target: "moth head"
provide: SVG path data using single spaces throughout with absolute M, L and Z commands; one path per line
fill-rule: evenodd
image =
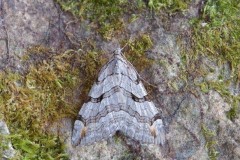
M 121 48 L 117 48 L 114 52 L 114 55 L 122 55 L 122 49 Z

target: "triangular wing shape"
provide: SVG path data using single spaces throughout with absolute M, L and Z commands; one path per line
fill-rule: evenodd
M 81 145 L 87 145 L 113 136 L 118 131 L 122 132 L 124 135 L 142 143 L 151 143 L 163 145 L 165 140 L 164 127 L 160 115 L 152 102 L 148 100 L 146 91 L 135 69 L 122 55 L 120 48 L 109 61 L 101 70 L 97 80 L 94 84 L 89 94 L 89 102 L 84 103 L 79 113 L 78 118 L 75 122 L 74 125 L 72 137 L 72 143 L 74 146 Z

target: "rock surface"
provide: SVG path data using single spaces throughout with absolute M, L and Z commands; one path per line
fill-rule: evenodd
M 10 133 L 6 124 L 4 121 L 0 120 L 0 136 L 3 136 L 3 140 L 2 138 L 1 140 L 1 144 L 0 148 L 1 147 L 4 145 L 4 149 L 3 150 L 1 149 L 0 150 L 2 153 L 0 155 L 1 155 L 3 159 L 8 159 L 13 158 L 15 154 L 15 150 L 13 148 L 11 143 L 5 138 L 4 137 L 5 136 L 10 134 Z
M 140 145 L 135 143 L 123 136 L 94 144 L 89 146 L 72 148 L 71 143 L 71 135 L 73 119 L 64 119 L 60 122 L 53 123 L 52 132 L 56 134 L 60 134 L 67 146 L 66 151 L 72 160 L 83 159 L 175 159 L 180 160 L 184 159 L 201 160 L 209 159 L 210 154 L 209 150 L 206 146 L 212 142 L 216 142 L 215 149 L 220 159 L 226 160 L 231 159 L 235 160 L 240 159 L 240 119 L 238 118 L 233 121 L 229 120 L 226 116 L 226 112 L 230 110 L 230 104 L 216 91 L 211 89 L 207 92 L 203 92 L 196 84 L 197 81 L 202 81 L 203 77 L 194 77 L 190 75 L 186 78 L 181 78 L 184 70 L 186 67 L 180 54 L 180 45 L 177 37 L 181 34 L 187 34 L 189 17 L 197 16 L 197 3 L 192 6 L 186 16 L 174 17 L 170 22 L 171 25 L 166 28 L 160 18 L 156 17 L 154 21 L 145 17 L 141 17 L 137 20 L 126 25 L 128 37 L 133 37 L 139 32 L 149 34 L 153 41 L 153 48 L 146 52 L 147 56 L 155 61 L 151 69 L 140 73 L 142 77 L 157 86 L 151 93 L 154 103 L 162 112 L 167 134 L 167 144 L 162 149 L 158 146 L 147 145 Z M 36 1 L 22 0 L 0 0 L 0 69 L 5 68 L 13 68 L 19 70 L 25 68 L 21 64 L 21 58 L 28 47 L 36 45 L 43 45 L 57 50 L 59 48 L 65 49 L 78 46 L 78 43 L 84 41 L 96 33 L 87 29 L 88 22 L 79 23 L 78 21 L 73 21 L 72 16 L 61 11 L 60 7 L 51 0 L 40 0 Z M 97 46 L 108 52 L 115 49 L 119 44 L 118 36 L 111 41 L 104 41 L 95 36 Z M 219 73 L 219 69 L 213 60 L 204 57 L 201 65 L 208 68 L 207 64 L 216 71 L 213 73 L 209 73 L 206 79 L 209 81 L 214 81 Z M 9 143 L 9 150 L 3 155 L 10 157 L 14 154 L 13 149 Z M 0 121 L 0 132 L 2 127 L 5 133 L 9 134 L 4 123 Z M 234 94 L 240 94 L 237 90 Z M 234 86 L 233 89 L 238 90 Z M 206 126 L 207 130 L 203 129 Z

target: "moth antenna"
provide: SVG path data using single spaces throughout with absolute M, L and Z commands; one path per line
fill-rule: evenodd
M 121 51 L 128 45 L 128 41 L 121 49 Z

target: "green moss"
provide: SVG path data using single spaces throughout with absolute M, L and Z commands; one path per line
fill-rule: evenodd
M 238 81 L 240 81 L 240 65 L 239 63 L 238 68 L 237 74 L 238 78 Z
M 240 52 L 240 47 L 239 43 L 240 35 L 239 20 L 240 6 L 238 1 L 232 0 L 228 0 L 224 1 L 220 0 L 208 0 L 203 10 L 201 17 L 198 19 L 193 20 L 192 26 L 193 30 L 192 42 L 191 46 L 193 47 L 187 51 L 189 52 L 184 51 L 182 54 L 183 59 L 186 66 L 187 73 L 190 73 L 189 76 L 201 77 L 205 79 L 206 74 L 200 66 L 201 62 L 201 57 L 206 57 L 211 60 L 211 59 L 215 62 L 217 62 L 219 67 L 225 64 L 230 64 L 231 73 L 229 77 L 224 77 L 224 73 L 221 73 L 216 81 L 206 81 L 202 83 L 194 85 L 199 86 L 202 91 L 206 93 L 210 90 L 214 90 L 221 94 L 230 105 L 232 106 L 230 110 L 226 113 L 228 118 L 233 121 L 234 119 L 238 117 L 240 96 L 232 94 L 229 88 L 230 84 L 239 83 L 239 74 Z M 214 160 L 217 159 L 219 153 L 216 151 L 217 143 L 216 138 L 216 134 L 205 126 L 202 124 L 202 132 L 204 137 L 206 141 L 206 147 L 208 151 L 209 158 Z M 212 69 L 208 72 L 215 72 Z
M 217 141 L 215 139 L 216 134 L 205 126 L 206 125 L 202 125 L 201 130 L 202 128 L 202 133 L 206 141 L 206 143 L 205 147 L 207 148 L 209 157 L 212 160 L 217 160 L 217 158 L 219 154 L 216 150 L 217 145 Z
M 11 72 L 13 71 L 0 72 L 0 108 L 4 119 L 7 123 L 12 134 L 11 140 L 14 147 L 18 152 L 16 159 L 68 159 L 64 151 L 64 146 L 62 142 L 58 137 L 53 135 L 48 131 L 51 124 L 65 117 L 75 117 L 81 105 L 86 98 L 87 93 L 95 78 L 97 69 L 101 66 L 105 59 L 100 57 L 102 56 L 94 51 L 83 52 L 71 50 L 65 52 L 57 53 L 50 49 L 39 46 L 28 48 L 28 54 L 24 56 L 25 66 L 28 66 L 23 74 Z M 80 89 L 83 96 L 76 94 L 76 89 Z
M 1 76 L 1 84 L 4 89 L 0 96 L 2 100 L 1 106 L 0 107 L 4 114 L 4 118 L 8 124 L 10 132 L 14 134 L 11 138 L 12 143 L 14 147 L 20 153 L 15 159 L 46 159 L 46 156 L 54 158 L 59 157 L 64 158 L 65 156 L 61 156 L 63 149 L 62 150 L 54 144 L 50 146 L 49 144 L 52 139 L 56 138 L 49 135 L 44 131 L 47 124 L 59 118 L 60 114 L 64 115 L 63 112 L 69 113 L 70 111 L 66 107 L 65 101 L 64 103 L 62 99 L 56 99 L 62 97 L 51 90 L 51 88 L 46 90 L 42 88 L 44 86 L 31 85 L 31 87 L 25 85 L 26 80 L 24 77 L 17 74 L 8 73 Z M 63 146 L 60 140 L 58 142 L 63 148 Z M 46 81 L 47 84 L 49 81 Z M 45 85 L 46 87 L 49 85 Z M 12 78 L 15 77 L 16 79 Z M 49 141 L 45 140 L 48 139 Z
M 238 117 L 239 111 L 238 112 L 239 108 L 240 96 L 238 95 L 232 95 L 232 94 L 229 90 L 228 88 L 230 84 L 230 81 L 222 81 L 224 82 L 220 81 L 222 82 L 209 82 L 209 87 L 210 85 L 211 89 L 213 89 L 215 90 L 223 96 L 228 103 L 231 104 L 232 107 L 231 108 L 227 113 L 227 117 L 231 120 L 233 121 L 234 119 Z
M 139 160 L 142 158 L 140 156 L 135 153 L 134 153 L 131 151 L 125 151 L 121 157 L 120 156 L 119 160 Z
M 124 0 L 71 0 L 67 1 L 63 0 L 57 0 L 55 1 L 59 3 L 63 10 L 67 11 L 71 13 L 76 17 L 81 20 L 86 20 L 90 21 L 90 25 L 92 29 L 99 32 L 104 38 L 108 40 L 112 38 L 116 34 L 115 32 L 119 31 L 123 28 L 123 22 L 121 19 L 122 15 L 123 17 L 124 12 L 131 12 L 132 7 L 134 7 L 133 3 L 128 2 L 130 1 Z M 123 9 L 125 8 L 129 8 L 127 10 Z
M 163 10 L 169 13 L 173 13 L 179 11 L 183 11 L 187 9 L 189 4 L 190 4 L 191 1 L 189 0 L 169 0 L 171 1 L 167 0 L 149 0 L 148 5 L 151 8 L 155 10 L 165 9 Z
M 217 63 L 217 67 L 221 68 L 226 64 L 230 64 L 230 76 L 224 76 L 224 70 L 222 70 L 218 77 L 216 81 L 207 81 L 200 84 L 197 84 L 203 92 L 207 93 L 209 89 L 210 90 L 214 90 L 220 93 L 230 105 L 235 106 L 227 113 L 227 117 L 228 117 L 232 120 L 237 117 L 239 107 L 234 104 L 235 99 L 239 99 L 239 95 L 235 96 L 230 90 L 230 85 L 239 83 L 240 71 L 239 67 L 240 61 L 240 27 L 239 29 L 240 22 L 239 18 L 240 10 L 240 6 L 238 1 L 232 0 L 228 0 L 224 1 L 220 0 L 208 0 L 205 5 L 200 16 L 200 18 L 192 20 L 192 29 L 193 33 L 191 42 L 192 42 L 190 49 L 182 52 L 182 58 L 186 66 L 187 73 L 190 73 L 190 76 L 194 76 L 196 77 L 205 79 L 209 72 L 214 72 L 214 70 L 210 68 L 209 70 L 203 69 L 207 66 L 201 67 L 201 60 L 203 56 Z M 185 70 L 184 72 L 183 74 L 186 74 Z
M 8 149 L 8 144 L 7 146 L 8 141 L 7 137 L 4 135 L 0 133 L 0 155 L 1 159 L 3 156 L 3 152 Z
M 227 62 L 231 64 L 232 74 L 233 78 L 237 78 L 238 66 L 240 62 L 240 27 L 239 29 L 240 22 L 239 18 L 240 10 L 240 6 L 238 1 L 232 0 L 228 0 L 224 1 L 218 0 L 214 1 L 212 0 L 208 0 L 204 8 L 203 13 L 201 18 L 193 23 L 193 27 L 194 35 L 193 40 L 195 44 L 197 52 L 195 53 L 201 53 L 213 58 L 217 58 L 221 62 Z M 205 23 L 204 28 L 201 24 Z
M 46 132 L 47 128 L 51 123 L 60 119 L 60 118 L 67 117 L 74 114 L 76 108 L 72 102 L 73 101 L 65 98 L 72 96 L 72 92 L 69 92 L 75 87 L 77 80 L 77 75 L 71 69 L 70 64 L 66 64 L 65 59 L 56 55 L 51 60 L 45 59 L 38 59 L 36 64 L 32 63 L 25 74 L 14 73 L 10 71 L 6 72 L 1 72 L 0 77 L 0 85 L 1 89 L 0 98 L 0 108 L 4 115 L 5 120 L 9 126 L 10 132 L 15 135 L 10 138 L 14 147 L 19 153 L 16 159 L 54 159 L 58 158 L 67 159 L 66 155 L 64 154 L 63 145 L 60 139 Z M 39 50 L 38 54 L 43 50 Z M 30 54 L 30 60 L 32 55 Z M 61 64 L 61 66 L 57 66 Z
M 144 12 L 150 14 L 146 11 L 150 8 L 151 10 L 158 11 L 163 8 L 165 12 L 172 13 L 185 10 L 190 2 L 190 0 L 174 0 L 170 1 L 164 0 L 151 0 L 147 2 L 143 0 L 132 1 L 124 0 L 67 0 L 69 1 L 63 0 L 55 0 L 61 7 L 64 11 L 69 12 L 74 15 L 77 19 L 82 20 L 86 20 L 90 22 L 90 28 L 99 33 L 107 40 L 111 40 L 115 36 L 121 33 L 125 30 L 124 25 L 124 19 L 129 18 L 126 22 L 131 22 L 135 20 L 137 16 L 142 14 Z
M 208 84 L 203 82 L 204 83 L 202 83 L 199 85 L 202 92 L 204 93 L 208 93 L 209 91 Z
M 79 57 L 81 59 L 80 63 L 81 65 L 81 70 L 80 75 L 85 78 L 83 79 L 82 80 L 82 91 L 80 96 L 84 101 L 87 97 L 85 96 L 87 96 L 90 89 L 97 77 L 99 70 L 107 60 L 104 56 L 100 51 L 87 51 L 87 52 L 83 54 Z
M 149 67 L 153 62 L 151 59 L 147 58 L 146 54 L 145 53 L 148 49 L 152 48 L 153 44 L 153 43 L 149 35 L 145 34 L 138 36 L 130 41 L 121 41 L 123 47 L 126 43 L 127 45 L 127 46 L 124 52 L 124 53 L 129 61 L 131 62 L 136 69 L 140 72 Z
M 230 81 L 221 81 L 219 82 L 209 82 L 209 84 L 212 90 L 213 89 L 217 91 L 217 92 L 221 94 L 221 96 L 225 97 L 226 98 L 231 99 L 232 97 L 232 96 L 228 88 L 229 86 Z
M 174 91 L 178 91 L 179 89 L 179 87 L 176 81 L 174 81 L 169 84 L 169 85 Z
M 234 121 L 233 120 L 238 117 L 238 108 L 240 100 L 240 97 L 239 99 L 235 98 L 233 104 L 232 102 L 232 106 L 231 109 L 227 112 L 227 116 L 230 120 Z

